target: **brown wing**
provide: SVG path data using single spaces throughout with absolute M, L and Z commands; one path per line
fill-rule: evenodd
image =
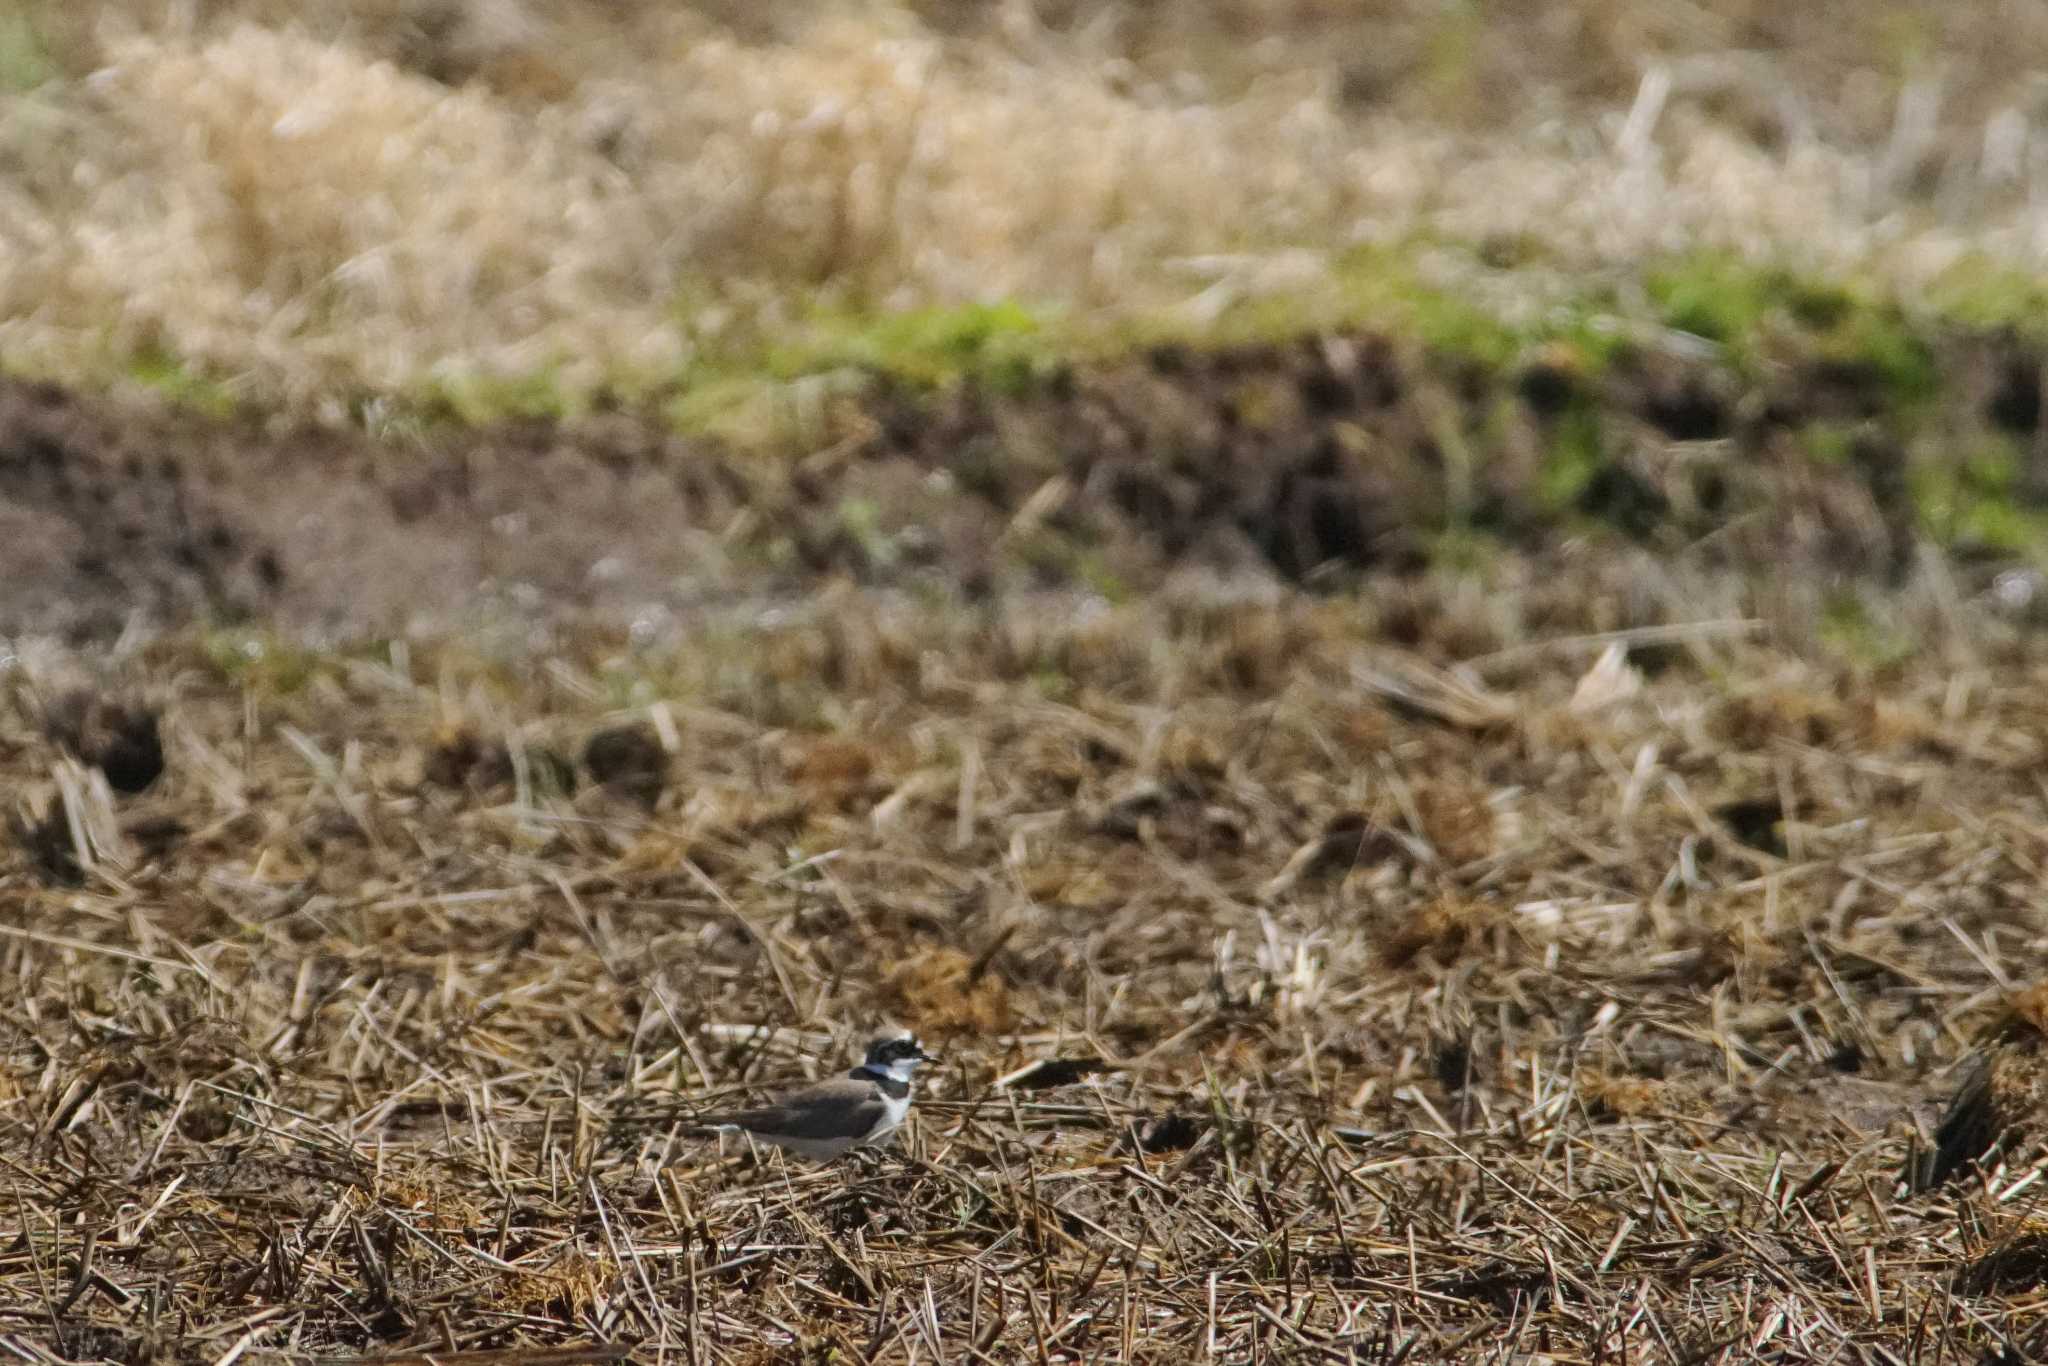
M 759 1133 L 816 1141 L 868 1134 L 886 1114 L 886 1107 L 868 1084 L 841 1077 L 788 1095 L 771 1104 L 746 1110 L 697 1116 L 696 1123 L 707 1126 L 733 1125 Z
M 1916 1190 L 1928 1190 L 1938 1186 L 1989 1151 L 1997 1138 L 1991 1095 L 1992 1067 L 1989 1057 L 1979 1057 L 1961 1083 L 1937 1129 L 1933 1149 L 1920 1155 L 1921 1166 L 1911 1183 Z

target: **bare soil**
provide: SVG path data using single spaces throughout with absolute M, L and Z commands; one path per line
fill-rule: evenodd
M 337 639 L 438 629 L 474 619 L 647 621 L 742 597 L 800 594 L 833 579 L 981 595 L 1039 589 L 1088 591 L 1114 599 L 1184 580 L 1331 588 L 1371 571 L 1408 577 L 1425 569 L 1446 532 L 1477 531 L 1500 548 L 1535 555 L 1590 527 L 1700 567 L 1800 566 L 1831 581 L 1897 582 L 1926 523 L 1914 471 L 1952 477 L 1986 434 L 2022 451 L 2022 467 L 1996 495 L 2026 506 L 2048 483 L 2040 469 L 2042 356 L 2008 332 L 1942 338 L 1938 441 L 1871 365 L 1795 355 L 1744 381 L 1719 362 L 1636 348 L 1593 375 L 1566 356 L 1537 353 L 1502 371 L 1354 331 L 1208 350 L 1165 344 L 1128 360 L 1068 369 L 1019 389 L 969 379 L 933 393 L 877 376 L 834 406 L 815 454 L 787 461 L 673 436 L 655 416 L 629 411 L 484 424 L 394 423 L 382 440 L 352 429 L 208 417 L 164 404 L 100 398 L 48 385 L 0 380 L 0 630 L 114 636 L 136 612 L 157 624 L 254 621 Z M 1553 477 L 1561 425 L 1592 422 L 1598 443 L 1568 486 Z M 1810 435 L 1833 432 L 1842 456 L 1817 457 Z
M 587 422 L 565 432 L 551 424 L 507 425 L 446 442 L 380 444 L 356 434 L 301 427 L 276 432 L 255 421 L 216 421 L 166 408 L 90 398 L 48 385 L 0 384 L 0 450 L 4 450 L 7 596 L 0 629 L 56 628 L 75 634 L 116 634 L 134 612 L 159 622 L 260 620 L 286 630 L 359 635 L 449 624 L 481 604 L 545 602 L 558 613 L 652 597 L 694 568 L 685 530 L 720 525 L 745 501 L 745 489 L 702 452 L 684 452 L 648 424 Z

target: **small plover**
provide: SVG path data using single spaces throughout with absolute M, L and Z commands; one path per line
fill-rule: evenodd
M 936 1061 L 908 1031 L 880 1035 L 869 1045 L 864 1061 L 846 1074 L 785 1094 L 766 1106 L 746 1110 L 697 1116 L 694 1123 L 702 1131 L 741 1133 L 809 1159 L 827 1161 L 887 1137 L 902 1125 L 910 1108 L 915 1070 L 920 1063 Z

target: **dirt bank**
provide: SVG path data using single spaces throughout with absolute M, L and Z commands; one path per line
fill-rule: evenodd
M 831 439 L 803 459 L 750 454 L 675 435 L 654 416 L 629 412 L 487 424 L 401 423 L 395 436 L 230 418 L 18 381 L 0 381 L 0 629 L 107 635 L 139 611 L 157 622 L 258 619 L 289 630 L 358 634 L 434 628 L 485 611 L 616 620 L 744 592 L 805 592 L 829 578 L 988 592 L 1072 587 L 1114 597 L 1155 587 L 1182 569 L 1321 587 L 1365 571 L 1408 573 L 1432 562 L 1447 534 L 1532 552 L 1587 533 L 1643 543 L 1678 560 L 1803 569 L 1846 580 L 1895 578 L 1925 537 L 1987 564 L 2011 558 L 2039 487 L 2042 358 L 2009 334 L 1946 338 L 1935 348 L 1938 395 L 1903 396 L 1878 365 L 1820 355 L 1744 377 L 1719 362 L 1627 347 L 1596 369 L 1559 350 L 1491 368 L 1359 331 L 1211 350 L 1166 345 L 1102 366 L 1066 369 L 1022 390 L 969 380 L 934 393 L 876 377 L 831 417 Z

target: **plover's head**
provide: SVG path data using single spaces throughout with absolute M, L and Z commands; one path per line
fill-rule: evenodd
M 918 1064 L 938 1060 L 935 1056 L 926 1052 L 912 1033 L 900 1030 L 879 1036 L 870 1043 L 863 1066 L 865 1070 L 886 1074 L 901 1080 L 909 1080 Z

